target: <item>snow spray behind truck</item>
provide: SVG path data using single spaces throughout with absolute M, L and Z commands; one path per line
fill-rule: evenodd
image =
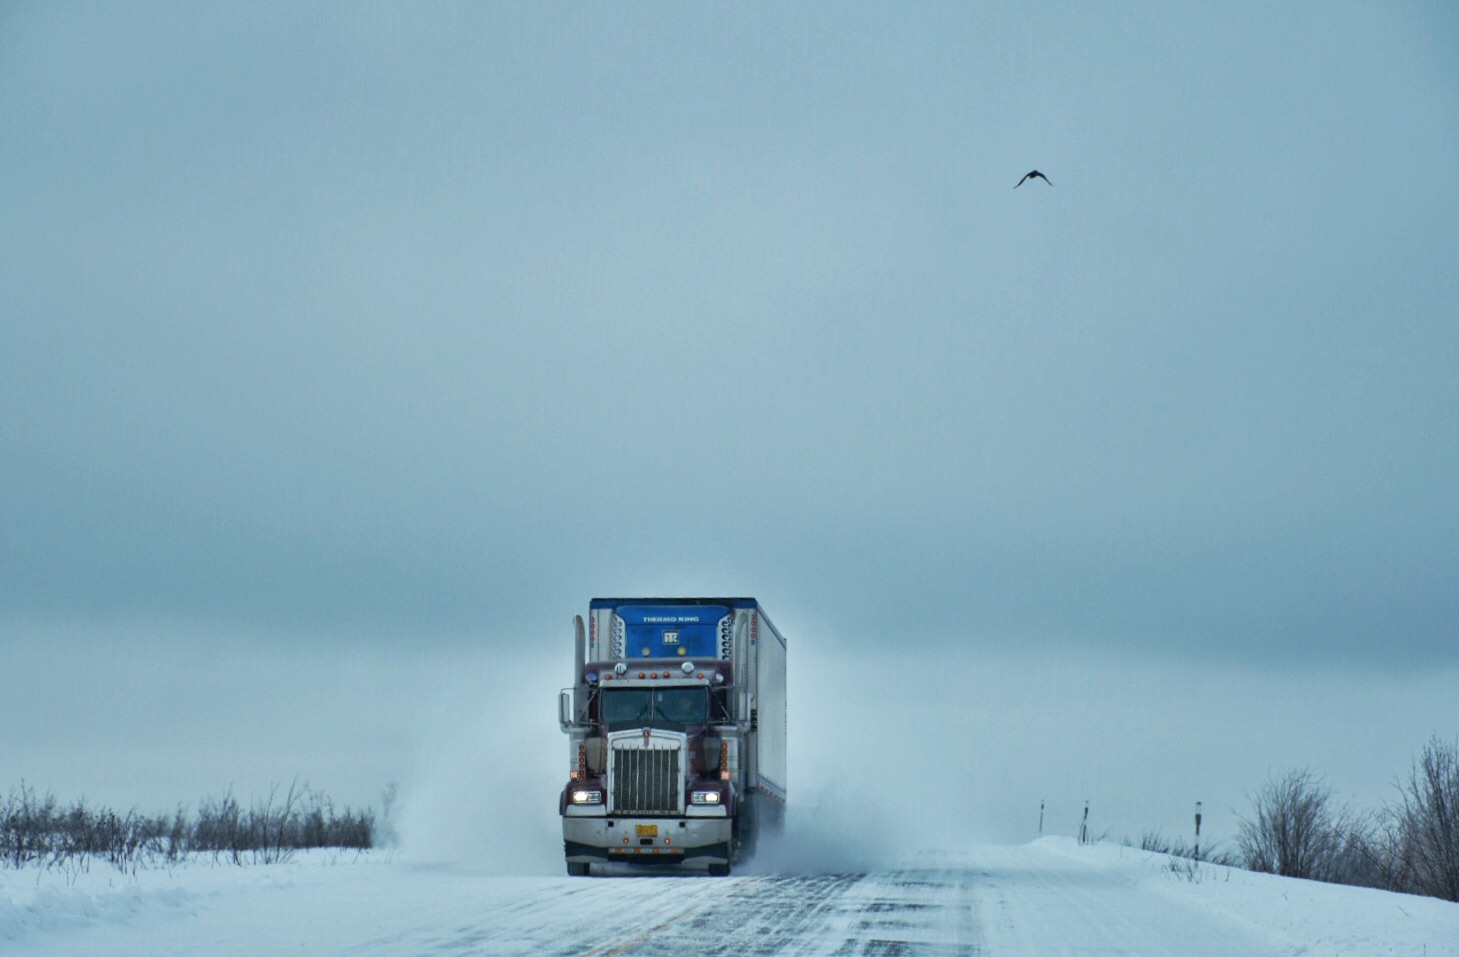
M 574 686 L 559 693 L 559 721 L 569 740 L 569 781 L 560 798 L 567 873 L 586 876 L 594 863 L 678 865 L 722 876 L 751 855 L 760 837 L 781 827 L 786 799 L 786 643 L 754 598 L 600 598 L 591 600 L 587 625 L 576 617 Z

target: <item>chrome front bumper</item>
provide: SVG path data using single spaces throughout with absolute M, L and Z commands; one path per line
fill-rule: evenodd
M 659 818 L 609 817 L 563 817 L 563 836 L 567 861 L 575 863 L 601 862 L 606 860 L 666 864 L 684 861 L 700 863 L 728 863 L 733 821 L 727 817 Z M 656 835 L 640 838 L 639 826 L 656 828 Z

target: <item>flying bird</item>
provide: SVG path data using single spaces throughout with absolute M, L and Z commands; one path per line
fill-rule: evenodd
M 1014 188 L 1017 188 L 1030 179 L 1041 179 L 1050 186 L 1053 185 L 1043 173 L 1036 169 L 1025 175 Z

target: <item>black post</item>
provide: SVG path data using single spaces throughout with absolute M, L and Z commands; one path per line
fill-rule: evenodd
M 1085 801 L 1083 813 L 1083 818 L 1080 829 L 1079 842 L 1082 845 L 1088 843 L 1088 832 L 1087 825 L 1089 813 L 1089 800 Z
M 1041 800 L 1040 805 L 1040 812 L 1038 828 L 1038 834 L 1041 838 L 1043 827 L 1045 802 Z
M 1198 801 L 1195 806 L 1195 828 L 1194 859 L 1200 861 L 1199 847 L 1200 835 L 1200 830 L 1202 818 L 1202 802 Z

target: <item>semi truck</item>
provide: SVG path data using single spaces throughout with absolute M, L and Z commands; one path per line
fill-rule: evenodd
M 754 598 L 599 598 L 591 600 L 587 619 L 574 617 L 574 683 L 559 694 L 559 724 L 568 737 L 568 781 L 559 796 L 567 874 L 584 877 L 605 864 L 668 866 L 722 877 L 753 854 L 758 844 L 781 829 L 786 801 L 786 642 Z

